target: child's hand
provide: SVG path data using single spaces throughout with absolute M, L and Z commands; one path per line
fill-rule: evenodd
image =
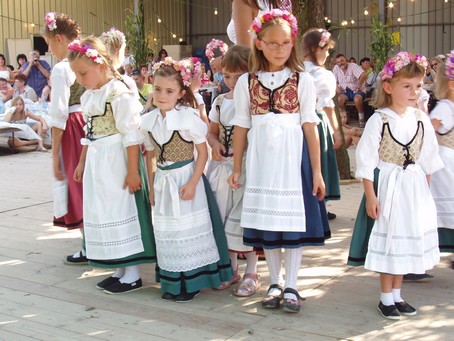
M 368 216 L 375 220 L 378 219 L 378 216 L 381 210 L 380 207 L 379 202 L 376 196 L 374 196 L 370 198 L 366 197 L 366 211 Z
M 57 180 L 62 181 L 65 179 L 65 175 L 64 174 L 61 170 L 60 165 L 60 160 L 58 156 L 56 158 L 54 155 L 53 160 L 53 167 L 54 175 Z
M 140 189 L 142 184 L 140 176 L 138 173 L 128 173 L 125 179 L 123 189 L 125 189 L 128 187 L 129 187 L 129 191 L 131 194 Z
M 223 154 L 227 153 L 226 152 L 225 146 L 223 145 L 219 142 L 218 142 L 213 146 L 212 147 L 212 159 L 216 161 L 221 161 L 223 158 Z
M 321 201 L 325 196 L 325 184 L 322 176 L 321 173 L 318 173 L 313 175 L 313 190 L 312 194 L 315 196 L 316 195 L 318 200 Z
M 334 142 L 333 147 L 334 150 L 338 150 L 341 147 L 342 143 L 342 137 L 340 131 L 341 130 L 338 130 L 334 132 L 333 137 Z
M 84 168 L 84 164 L 79 163 L 76 168 L 74 172 L 74 173 L 73 177 L 74 181 L 78 182 L 82 182 L 83 178 Z
M 228 184 L 229 184 L 230 188 L 234 189 L 238 189 L 242 187 L 242 184 L 238 183 L 239 177 L 240 179 L 241 173 L 239 172 L 233 172 L 229 177 L 227 180 Z
M 152 188 L 150 188 L 149 199 L 151 206 L 153 206 L 154 208 L 155 204 L 154 189 Z
M 196 184 L 194 184 L 190 181 L 184 185 L 184 187 L 183 185 L 179 191 L 180 196 L 182 200 L 191 200 L 194 198 L 196 190 Z

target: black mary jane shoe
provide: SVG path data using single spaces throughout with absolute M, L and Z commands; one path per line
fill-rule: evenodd
M 116 277 L 111 276 L 109 277 L 108 277 L 103 280 L 96 285 L 96 288 L 102 290 L 106 289 L 106 288 L 115 283 L 119 281 L 121 279 Z
M 262 307 L 268 309 L 277 309 L 280 307 L 280 303 L 283 297 L 283 289 L 280 285 L 276 284 L 272 284 L 269 288 L 267 292 L 267 294 L 262 300 Z M 269 294 L 272 289 L 279 289 L 281 294 L 277 295 L 271 295 Z
M 300 310 L 300 301 L 304 301 L 305 299 L 300 296 L 297 290 L 296 290 L 292 288 L 286 288 L 283 292 L 285 296 L 285 293 L 289 293 L 293 294 L 297 297 L 296 301 L 295 299 L 283 298 L 283 302 L 282 307 L 283 307 L 283 311 L 291 313 L 298 313 Z
M 142 286 L 142 281 L 143 280 L 139 279 L 131 283 L 122 283 L 119 281 L 111 285 L 104 289 L 104 292 L 108 294 L 118 294 L 130 292 L 137 290 L 138 290 L 143 287 Z

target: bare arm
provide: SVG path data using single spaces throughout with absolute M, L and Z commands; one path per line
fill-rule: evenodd
M 312 194 L 317 196 L 319 201 L 323 199 L 325 195 L 325 185 L 322 176 L 321 172 L 320 149 L 320 142 L 316 123 L 307 122 L 303 124 L 303 129 L 306 140 L 308 147 L 313 179 L 313 189 Z
M 155 205 L 154 194 L 154 180 L 156 172 L 156 153 L 153 149 L 152 151 L 147 151 L 146 154 L 147 168 L 149 184 L 149 193 L 150 203 L 153 207 Z
M 431 119 L 432 126 L 433 126 L 435 131 L 438 131 L 442 126 L 442 122 L 440 120 L 436 119 Z
M 363 179 L 363 184 L 365 193 L 366 201 L 366 209 L 368 216 L 372 218 L 373 219 L 377 219 L 380 212 L 380 208 L 379 203 L 374 190 L 374 182 L 366 179 Z
M 249 129 L 235 125 L 234 128 L 233 144 L 234 156 L 234 166 L 232 175 L 228 178 L 228 182 L 231 188 L 236 189 L 241 187 L 243 185 L 238 183 L 238 181 L 241 175 L 242 167 L 242 163 L 244 152 L 246 148 L 247 140 L 247 134 Z
M 182 200 L 191 200 L 194 198 L 196 191 L 196 187 L 203 173 L 208 157 L 208 152 L 206 142 L 204 142 L 196 145 L 197 155 L 194 172 L 192 176 L 188 182 L 184 185 L 183 185 L 179 191 Z
M 333 136 L 334 142 L 333 149 L 336 150 L 340 148 L 342 144 L 342 138 L 340 130 L 340 126 L 336 115 L 335 109 L 332 107 L 324 107 L 323 109 L 325 112 L 329 120 L 330 124 L 333 129 Z
M 238 45 L 243 45 L 249 47 L 251 44 L 251 38 L 249 35 L 248 30 L 249 30 L 253 20 L 258 13 L 258 10 L 253 8 L 247 4 L 244 0 L 232 0 L 232 17 L 234 21 L 235 32 Z
M 126 148 L 127 152 L 128 162 L 128 172 L 126 176 L 123 188 L 125 189 L 128 187 L 131 194 L 140 189 L 142 185 L 138 167 L 139 161 L 139 145 L 133 145 Z
M 54 127 L 52 127 L 52 151 L 53 163 L 54 175 L 57 180 L 64 180 L 65 177 L 60 166 L 60 157 L 59 153 L 61 146 L 62 137 L 64 132 L 64 130 Z
M 207 136 L 207 140 L 211 148 L 212 152 L 212 159 L 218 161 L 222 160 L 222 153 L 226 152 L 225 148 L 219 141 L 219 124 L 214 122 L 210 122 L 208 135 Z

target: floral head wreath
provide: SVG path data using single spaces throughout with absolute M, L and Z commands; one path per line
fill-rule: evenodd
M 53 31 L 58 28 L 57 27 L 55 16 L 57 14 L 54 12 L 48 12 L 45 16 L 45 23 L 47 27 L 50 31 Z
M 214 50 L 219 48 L 220 52 L 221 50 L 222 56 L 224 56 L 228 49 L 228 45 L 221 40 L 213 38 L 206 46 L 205 54 L 209 60 L 213 59 L 214 55 Z
M 281 18 L 288 22 L 291 28 L 291 37 L 295 39 L 298 33 L 298 28 L 297 19 L 290 13 L 286 11 L 283 11 L 279 9 L 273 9 L 273 10 L 266 12 L 260 17 L 256 17 L 253 22 L 249 31 L 250 35 L 255 39 L 256 39 L 259 32 L 261 31 L 264 24 L 272 20 L 277 18 Z
M 71 51 L 75 51 L 80 53 L 81 54 L 86 56 L 91 60 L 99 64 L 103 64 L 104 62 L 98 51 L 89 45 L 82 46 L 80 40 L 74 40 L 68 45 L 67 49 Z
M 413 55 L 412 53 L 404 51 L 405 52 L 400 52 L 390 59 L 388 61 L 381 72 L 381 80 L 391 79 L 399 71 L 404 67 L 410 63 L 414 62 L 421 66 L 425 69 L 429 64 L 428 59 L 424 56 L 420 54 Z
M 154 65 L 152 69 L 153 70 L 153 74 L 160 68 L 164 66 L 169 66 L 173 67 L 174 70 L 180 74 L 183 80 L 183 82 L 184 86 L 189 87 L 191 78 L 191 73 L 190 69 L 184 66 L 183 63 L 173 60 L 172 57 L 166 57 L 164 60 L 155 64 Z
M 321 38 L 319 42 L 319 47 L 324 48 L 329 41 L 331 36 L 331 32 L 330 34 L 326 29 L 322 29 L 320 30 L 321 36 Z
M 110 30 L 101 34 L 101 37 L 105 37 L 111 39 L 115 37 L 119 37 L 121 40 L 121 46 L 126 45 L 126 39 L 124 33 L 118 30 L 116 30 L 113 26 Z
M 199 58 L 195 57 L 192 57 L 191 60 L 193 67 L 192 76 L 195 77 L 202 74 L 201 62 Z
M 450 80 L 454 80 L 454 50 L 452 50 L 447 56 L 445 63 L 445 74 Z

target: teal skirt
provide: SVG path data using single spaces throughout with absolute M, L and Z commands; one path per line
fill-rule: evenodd
M 208 181 L 204 174 L 202 177 L 204 184 L 213 230 L 215 240 L 218 250 L 220 258 L 218 262 L 197 268 L 189 271 L 181 272 L 173 272 L 164 270 L 159 268 L 159 259 L 156 272 L 156 280 L 161 286 L 161 291 L 170 293 L 174 295 L 178 295 L 184 290 L 187 292 L 193 292 L 205 288 L 211 288 L 219 286 L 223 282 L 229 281 L 233 275 L 233 271 L 231 267 L 224 226 L 215 198 Z
M 347 264 L 354 266 L 359 266 L 364 265 L 368 249 L 369 240 L 371 232 L 375 222 L 375 220 L 371 218 L 367 215 L 366 208 L 366 199 L 364 193 L 362 200 L 360 204 L 355 223 L 350 245 L 350 247 Z M 378 181 L 379 175 L 379 170 L 377 167 L 374 172 L 374 188 L 376 194 L 377 192 Z
M 454 252 L 454 229 L 440 228 L 439 226 L 438 230 L 439 242 L 439 246 L 440 252 Z
M 151 214 L 151 207 L 149 199 L 149 194 L 148 183 L 143 158 L 139 150 L 139 171 L 142 183 L 141 189 L 134 193 L 138 214 L 139 221 L 141 229 L 141 237 L 144 249 L 142 252 L 123 258 L 110 260 L 94 260 L 90 259 L 89 262 L 90 266 L 104 268 L 117 268 L 131 266 L 146 263 L 152 263 L 156 262 L 156 249 L 152 223 Z
M 317 116 L 321 119 L 321 123 L 317 125 L 320 139 L 321 163 L 321 169 L 326 191 L 325 200 L 340 200 L 340 181 L 335 150 L 333 148 L 333 142 L 330 130 L 329 129 L 329 121 L 326 113 L 317 111 Z

